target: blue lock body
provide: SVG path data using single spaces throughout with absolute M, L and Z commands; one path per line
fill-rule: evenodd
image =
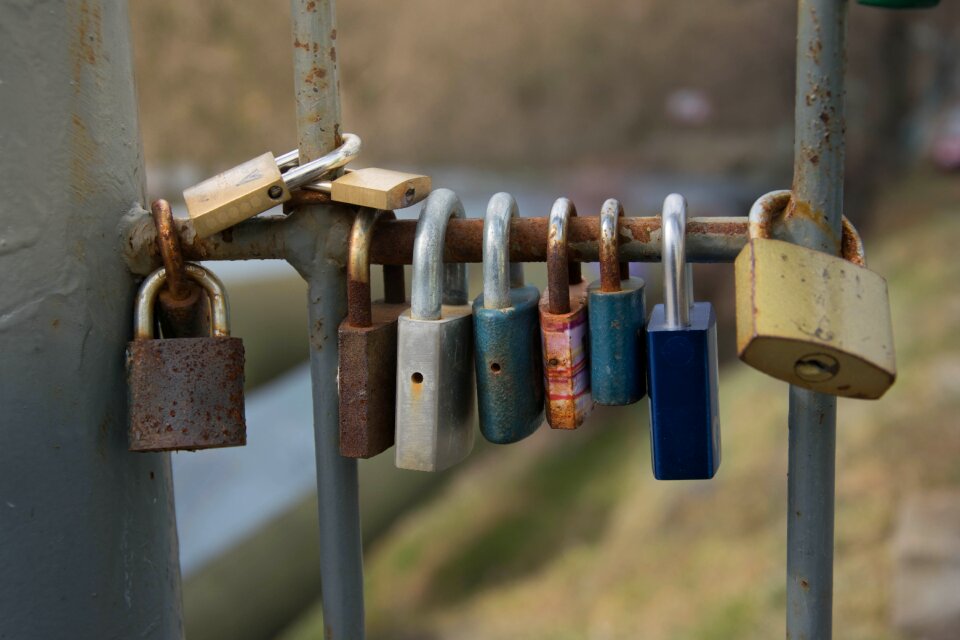
M 510 219 L 518 215 L 517 205 L 510 194 L 498 193 L 491 199 L 485 216 L 483 249 L 484 269 L 484 292 L 473 302 L 474 324 L 474 346 L 479 419 L 481 432 L 488 441 L 498 444 L 506 444 L 516 442 L 532 434 L 544 422 L 544 392 L 539 317 L 540 293 L 536 287 L 523 285 L 522 265 L 509 263 L 509 241 Z
M 716 319 L 711 303 L 695 303 L 690 315 L 690 325 L 683 329 L 668 328 L 664 316 L 664 305 L 656 305 L 647 324 L 652 452 L 655 478 L 662 480 L 693 479 L 708 479 L 714 476 L 720 464 L 720 429 L 719 418 Z
M 711 479 L 720 465 L 721 451 L 719 414 L 716 318 L 711 303 L 694 303 L 689 265 L 684 262 L 684 247 L 686 204 L 681 196 L 673 194 L 663 204 L 663 259 L 665 278 L 664 295 L 666 303 L 655 306 L 646 328 L 647 338 L 652 457 L 655 477 L 661 480 Z
M 608 199 L 601 208 L 599 246 L 601 278 L 588 287 L 588 307 L 590 334 L 591 385 L 594 402 L 604 405 L 628 405 L 640 400 L 646 393 L 646 348 L 644 331 L 646 314 L 645 309 L 644 281 L 639 278 L 629 277 L 628 264 L 619 262 L 617 232 L 618 218 L 623 215 L 623 208 L 616 199 Z

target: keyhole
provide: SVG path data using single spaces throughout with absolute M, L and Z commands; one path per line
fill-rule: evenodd
M 499 373 L 501 370 L 501 366 L 498 362 L 495 362 L 491 363 L 490 368 L 493 373 Z
M 414 372 L 411 377 L 412 382 L 416 384 L 421 384 L 423 381 L 423 377 L 422 373 L 418 372 Z
M 268 190 L 268 196 L 272 199 L 276 200 L 280 198 L 283 193 L 283 189 L 277 185 L 272 185 Z

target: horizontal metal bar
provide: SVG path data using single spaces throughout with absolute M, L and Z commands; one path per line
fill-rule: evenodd
M 323 215 L 302 208 L 285 217 L 257 217 L 206 238 L 198 237 L 187 220 L 176 221 L 185 260 L 291 259 L 293 252 L 302 253 L 302 244 L 311 237 L 317 221 L 307 220 L 310 215 Z M 687 261 L 703 263 L 732 262 L 746 243 L 748 235 L 747 217 L 689 218 L 687 225 Z M 633 262 L 655 262 L 661 260 L 660 217 L 621 217 L 619 233 L 621 259 Z M 383 220 L 377 224 L 370 250 L 372 264 L 410 264 L 417 220 Z M 147 212 L 130 224 L 124 249 L 132 271 L 143 275 L 160 266 L 155 227 Z M 482 262 L 483 218 L 450 220 L 447 229 L 444 256 L 446 262 Z M 542 262 L 546 260 L 547 217 L 537 218 L 517 218 L 512 221 L 510 260 L 516 262 Z M 571 219 L 569 234 L 569 254 L 572 259 L 583 262 L 598 261 L 599 216 L 578 216 Z M 330 247 L 332 260 L 345 263 L 347 247 Z

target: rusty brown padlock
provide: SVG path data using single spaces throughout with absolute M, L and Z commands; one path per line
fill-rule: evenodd
M 242 341 L 229 335 L 228 305 L 223 285 L 215 275 L 200 265 L 185 264 L 185 273 L 207 293 L 212 311 L 211 337 L 156 339 L 154 313 L 156 298 L 166 279 L 166 270 L 162 268 L 150 275 L 141 286 L 136 299 L 134 340 L 127 345 L 127 365 L 129 396 L 129 450 L 134 451 L 191 450 L 244 445 L 246 441 L 244 406 L 244 350 Z
M 403 266 L 398 265 L 384 266 L 384 300 L 371 303 L 369 250 L 376 220 L 395 217 L 392 211 L 361 209 L 353 224 L 350 242 L 348 268 L 348 316 L 341 324 L 338 332 L 339 354 L 339 422 L 341 455 L 354 458 L 367 458 L 377 455 L 393 445 L 395 432 L 395 401 L 397 358 L 397 335 L 398 317 L 406 309 Z

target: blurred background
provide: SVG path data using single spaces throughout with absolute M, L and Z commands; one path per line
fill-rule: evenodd
M 380 166 L 431 174 L 435 185 L 457 190 L 471 217 L 481 217 L 493 192 L 512 192 L 525 216 L 545 216 L 556 196 L 569 196 L 584 215 L 595 215 L 604 199 L 616 196 L 630 215 L 656 215 L 664 195 L 677 190 L 688 198 L 693 216 L 744 215 L 758 194 L 790 185 L 792 169 L 795 3 L 748 0 L 680 3 L 667 0 L 519 1 L 354 0 L 339 3 L 337 36 L 344 130 L 360 134 L 364 147 L 357 166 Z M 664 484 L 651 477 L 646 404 L 597 412 L 573 434 L 547 429 L 511 447 L 479 446 L 466 462 L 440 475 L 396 470 L 391 453 L 360 463 L 369 636 L 386 640 L 457 638 L 719 639 L 780 637 L 784 629 L 786 533 L 787 386 L 741 365 L 734 356 L 732 264 L 696 267 L 696 295 L 717 305 L 720 327 L 723 463 L 715 481 Z M 960 617 L 960 265 L 954 254 L 960 224 L 960 7 L 949 1 L 931 12 L 890 12 L 851 5 L 849 24 L 846 212 L 864 235 L 871 267 L 888 277 L 897 345 L 899 382 L 880 402 L 842 400 L 839 408 L 834 627 L 839 638 L 958 638 Z M 229 285 L 235 333 L 247 348 L 249 445 L 244 449 L 173 455 L 188 638 L 293 639 L 323 637 L 306 330 L 305 284 L 285 263 L 211 264 Z M 279 154 L 296 146 L 289 6 L 283 0 L 132 0 L 131 8 L 149 196 L 177 200 L 185 187 L 267 150 Z M 648 308 L 660 301 L 658 265 L 633 265 L 648 281 Z M 543 287 L 544 266 L 527 265 L 527 279 Z M 472 294 L 480 293 L 480 268 L 471 267 Z

